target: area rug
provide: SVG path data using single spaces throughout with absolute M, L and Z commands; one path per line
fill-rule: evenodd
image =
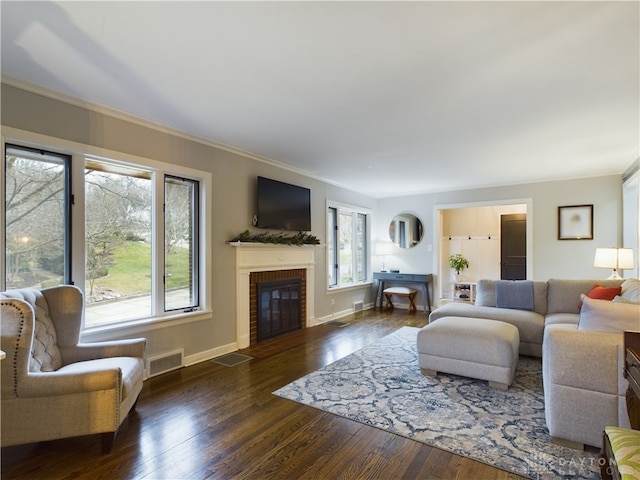
M 489 387 L 487 382 L 452 375 L 424 376 L 420 371 L 416 349 L 417 327 L 404 327 L 379 341 L 273 392 L 276 395 L 431 445 L 528 478 L 537 479 L 557 478 L 586 479 L 599 478 L 597 454 L 578 451 L 552 444 L 545 421 L 540 359 L 521 356 L 513 385 L 506 391 Z

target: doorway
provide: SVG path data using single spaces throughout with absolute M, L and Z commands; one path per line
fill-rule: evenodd
M 532 199 L 516 199 L 500 201 L 444 205 L 434 206 L 434 232 L 436 232 L 433 259 L 435 277 L 434 290 L 439 299 L 451 299 L 454 276 L 448 264 L 449 255 L 461 252 L 469 261 L 470 267 L 462 273 L 462 282 L 476 282 L 480 279 L 498 279 L 502 277 L 501 267 L 502 263 L 501 244 L 501 216 L 506 215 L 524 215 L 524 219 L 517 224 L 524 236 L 524 255 L 520 255 L 520 270 L 514 275 L 521 276 L 524 269 L 524 278 L 533 279 L 532 256 Z

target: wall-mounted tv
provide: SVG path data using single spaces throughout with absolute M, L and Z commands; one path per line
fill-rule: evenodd
M 297 231 L 311 231 L 311 214 L 310 189 L 258 176 L 257 181 L 257 215 L 256 226 L 260 228 Z

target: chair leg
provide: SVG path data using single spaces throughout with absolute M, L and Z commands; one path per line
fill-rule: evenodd
M 117 431 L 115 432 L 105 432 L 101 434 L 102 450 L 102 454 L 109 454 L 111 450 Z
M 394 306 L 391 299 L 391 295 L 389 294 L 385 294 L 386 302 L 384 310 L 393 310 L 394 308 Z

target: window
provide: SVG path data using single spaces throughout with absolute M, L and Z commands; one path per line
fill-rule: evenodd
M 198 194 L 198 183 L 188 179 L 165 176 L 164 227 L 164 286 L 165 310 L 172 310 L 186 308 L 192 308 L 198 306 L 198 271 L 196 267 L 198 263 Z
M 370 213 L 359 208 L 329 204 L 327 218 L 328 232 L 327 236 L 328 280 L 329 287 L 336 287 L 347 286 L 366 282 L 368 278 L 369 253 L 368 255 Z
M 85 163 L 84 185 L 85 189 L 85 296 L 87 303 L 85 324 L 89 326 L 110 323 L 116 320 L 114 313 L 120 314 L 119 309 L 115 309 L 113 303 L 120 303 L 126 308 L 127 318 L 139 318 L 151 316 L 153 312 L 152 293 L 153 266 L 152 257 L 152 172 L 114 165 L 101 161 L 89 159 Z
M 3 288 L 46 287 L 62 283 L 83 285 L 86 305 L 84 327 L 97 327 L 194 311 L 202 305 L 200 267 L 203 263 L 200 235 L 203 230 L 201 212 L 203 177 L 182 175 L 187 169 L 150 162 L 133 163 L 84 155 L 56 153 L 6 144 L 4 162 L 5 220 L 0 227 L 5 235 Z M 80 181 L 72 184 L 84 190 L 80 195 L 72 195 L 71 173 Z M 76 196 L 84 201 L 73 201 Z M 77 240 L 72 246 L 70 238 Z
M 69 248 L 70 203 L 69 190 L 69 168 L 70 156 L 7 145 L 5 160 L 5 263 L 5 289 L 28 287 L 35 285 L 46 287 L 68 282 L 70 277 L 70 264 L 66 259 Z

